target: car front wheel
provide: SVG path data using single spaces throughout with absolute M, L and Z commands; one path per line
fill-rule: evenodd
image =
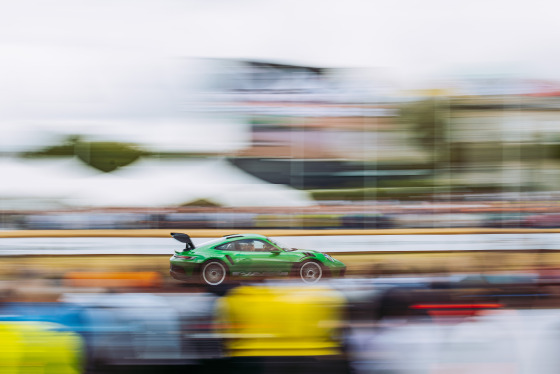
M 216 286 L 222 284 L 226 280 L 227 276 L 227 267 L 220 261 L 215 260 L 207 262 L 202 266 L 201 273 L 201 280 L 206 284 L 212 286 Z
M 315 283 L 320 280 L 323 276 L 323 271 L 322 267 L 319 263 L 312 261 L 309 261 L 302 263 L 298 270 L 298 274 L 302 281 L 309 284 Z

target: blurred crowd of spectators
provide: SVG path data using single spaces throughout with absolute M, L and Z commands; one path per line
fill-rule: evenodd
M 471 227 L 508 228 L 560 228 L 560 201 L 539 201 L 519 202 L 495 201 L 450 202 L 418 202 L 414 203 L 386 202 L 371 204 L 333 204 L 304 208 L 241 208 L 195 207 L 171 209 L 109 209 L 24 212 L 3 211 L 0 217 L 0 228 L 6 230 L 17 229 L 163 229 L 182 228 L 195 229 L 199 228 L 210 229 L 236 228 L 241 229 L 378 229 L 403 228 L 448 228 Z
M 304 286 L 298 282 L 235 283 L 203 290 L 192 289 L 188 292 L 90 292 L 75 290 L 63 294 L 54 302 L 22 302 L 7 295 L 0 299 L 0 340 L 2 367 L 10 373 L 31 366 L 43 373 L 176 373 L 180 372 L 265 374 L 296 373 L 418 373 L 452 364 L 461 369 L 475 367 L 477 373 L 495 372 L 479 366 L 488 363 L 491 370 L 504 366 L 518 368 L 540 364 L 552 370 L 559 368 L 553 350 L 543 351 L 524 348 L 560 342 L 557 326 L 560 314 L 545 303 L 554 298 L 531 274 L 465 275 L 456 274 L 451 276 L 401 277 L 333 280 L 312 286 Z M 513 342 L 518 349 L 502 350 Z M 524 353 L 520 362 L 519 349 Z

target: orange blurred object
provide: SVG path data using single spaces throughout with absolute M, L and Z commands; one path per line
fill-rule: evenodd
M 129 287 L 140 288 L 159 287 L 162 281 L 160 273 L 153 272 L 70 272 L 65 274 L 64 280 L 65 286 L 76 287 Z

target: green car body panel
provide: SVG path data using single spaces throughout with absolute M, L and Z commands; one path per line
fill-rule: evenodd
M 346 265 L 327 254 L 316 251 L 289 248 L 267 237 L 257 234 L 241 234 L 231 235 L 209 241 L 195 247 L 185 234 L 172 234 L 177 240 L 187 243 L 187 248 L 177 251 L 170 259 L 170 273 L 173 278 L 180 280 L 187 281 L 200 278 L 203 267 L 210 262 L 217 262 L 223 265 L 228 277 L 235 276 L 274 276 L 291 275 L 303 264 L 310 261 L 320 264 L 321 273 L 319 277 L 330 276 L 343 276 L 346 270 Z M 181 235 L 186 238 L 186 242 L 176 235 Z

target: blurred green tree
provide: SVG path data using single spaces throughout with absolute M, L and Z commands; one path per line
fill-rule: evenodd
M 72 156 L 76 156 L 85 163 L 95 168 L 104 172 L 110 172 L 115 170 L 120 167 L 128 165 L 132 163 L 142 156 L 149 154 L 134 144 L 118 142 L 102 142 L 84 141 L 81 136 L 73 135 L 66 138 L 62 144 L 47 147 L 38 151 L 25 153 L 25 157 Z
M 451 156 L 449 146 L 452 143 L 448 137 L 449 113 L 450 107 L 448 98 L 433 97 L 428 99 L 403 104 L 399 109 L 400 119 L 402 123 L 408 125 L 413 134 L 415 142 L 425 149 L 430 155 L 434 167 L 439 168 L 444 163 L 448 164 Z

